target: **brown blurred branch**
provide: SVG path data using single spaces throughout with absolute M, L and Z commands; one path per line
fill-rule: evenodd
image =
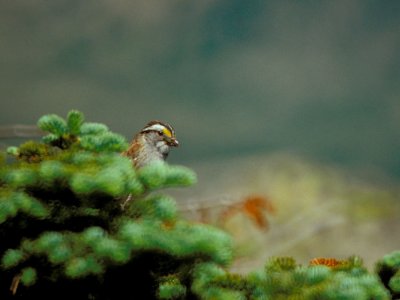
M 13 125 L 4 125 L 0 126 L 0 137 L 1 139 L 12 138 L 27 138 L 40 137 L 44 135 L 44 133 L 35 125 L 28 125 L 17 124 Z

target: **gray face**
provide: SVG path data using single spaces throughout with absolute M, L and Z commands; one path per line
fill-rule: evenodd
M 179 143 L 176 138 L 174 129 L 169 124 L 158 121 L 150 121 L 146 126 L 146 127 L 142 129 L 141 133 L 149 133 L 154 132 L 158 133 L 167 144 L 169 146 L 178 147 Z
M 147 141 L 148 139 L 150 145 L 155 148 L 155 152 L 156 151 L 165 159 L 168 155 L 170 147 L 169 146 L 165 140 L 164 136 L 158 132 L 154 131 L 147 133 Z
M 170 147 L 178 147 L 179 143 L 176 139 L 174 130 L 171 126 L 165 123 L 158 121 L 151 121 L 141 130 L 141 135 L 146 141 L 144 144 L 145 150 L 139 154 L 140 158 L 136 159 L 143 165 L 156 160 L 165 160 L 169 153 Z

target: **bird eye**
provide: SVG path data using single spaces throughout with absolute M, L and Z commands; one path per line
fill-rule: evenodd
M 162 131 L 158 131 L 158 133 L 161 137 L 163 134 L 163 132 Z

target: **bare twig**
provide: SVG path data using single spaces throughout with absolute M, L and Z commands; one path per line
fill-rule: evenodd
M 20 281 L 21 277 L 21 274 L 19 274 L 14 276 L 10 287 L 10 292 L 11 290 L 12 295 L 15 295 L 17 291 Z
M 44 135 L 43 131 L 39 130 L 36 125 L 28 125 L 16 124 L 14 125 L 4 125 L 0 126 L 0 138 L 25 138 L 40 137 Z

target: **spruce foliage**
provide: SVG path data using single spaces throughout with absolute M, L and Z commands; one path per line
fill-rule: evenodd
M 331 300 L 338 299 L 365 300 L 370 299 L 381 300 L 390 299 L 388 291 L 382 285 L 379 277 L 375 274 L 370 274 L 362 265 L 361 259 L 357 257 L 351 257 L 335 266 L 319 265 L 304 266 L 297 264 L 293 258 L 289 257 L 280 257 L 276 258 L 271 258 L 266 264 L 264 270 L 251 273 L 246 276 L 240 276 L 227 273 L 217 277 L 210 284 L 220 287 L 232 289 L 241 293 L 241 299 L 297 299 L 301 300 L 316 299 L 324 299 Z
M 120 154 L 128 145 L 121 135 L 110 132 L 104 124 L 85 123 L 82 113 L 72 110 L 65 120 L 57 115 L 46 115 L 39 119 L 38 126 L 47 133 L 42 142 L 29 141 L 18 147 L 12 147 L 7 151 L 16 158 L 11 163 L 2 158 L 0 172 L 0 253 L 1 261 L 0 284 L 0 298 L 14 297 L 9 290 L 13 285 L 15 297 L 50 299 L 117 299 L 123 295 L 142 295 L 147 298 L 173 299 L 187 294 L 185 283 L 192 281 L 191 270 L 199 263 L 210 262 L 225 266 L 232 258 L 231 240 L 228 235 L 217 229 L 204 225 L 193 224 L 177 218 L 177 206 L 173 199 L 155 191 L 164 187 L 192 185 L 196 180 L 195 173 L 184 167 L 157 163 L 135 172 L 130 160 Z M 135 198 L 122 209 L 121 205 L 129 194 Z
M 396 251 L 386 255 L 376 263 L 376 272 L 378 273 L 384 284 L 390 291 L 394 299 L 400 299 L 400 251 Z
M 188 186 L 196 182 L 196 175 L 186 167 L 157 163 L 135 171 L 129 159 L 119 154 L 128 147 L 124 137 L 112 132 L 103 124 L 85 122 L 82 112 L 72 110 L 65 119 L 55 115 L 46 115 L 39 119 L 38 126 L 47 133 L 40 142 L 29 141 L 17 147 L 10 147 L 7 152 L 13 159 L 7 159 L 3 152 L 0 157 L 0 299 L 202 299 L 378 299 L 386 299 L 400 294 L 399 281 L 400 256 L 398 252 L 387 255 L 377 265 L 377 275 L 367 272 L 359 258 L 353 257 L 343 261 L 317 260 L 317 265 L 301 266 L 292 258 L 270 258 L 264 269 L 245 275 L 231 274 L 226 268 L 233 259 L 233 250 L 230 235 L 209 225 L 193 223 L 179 217 L 175 200 L 158 191 L 167 187 Z M 129 194 L 133 200 L 122 206 Z

